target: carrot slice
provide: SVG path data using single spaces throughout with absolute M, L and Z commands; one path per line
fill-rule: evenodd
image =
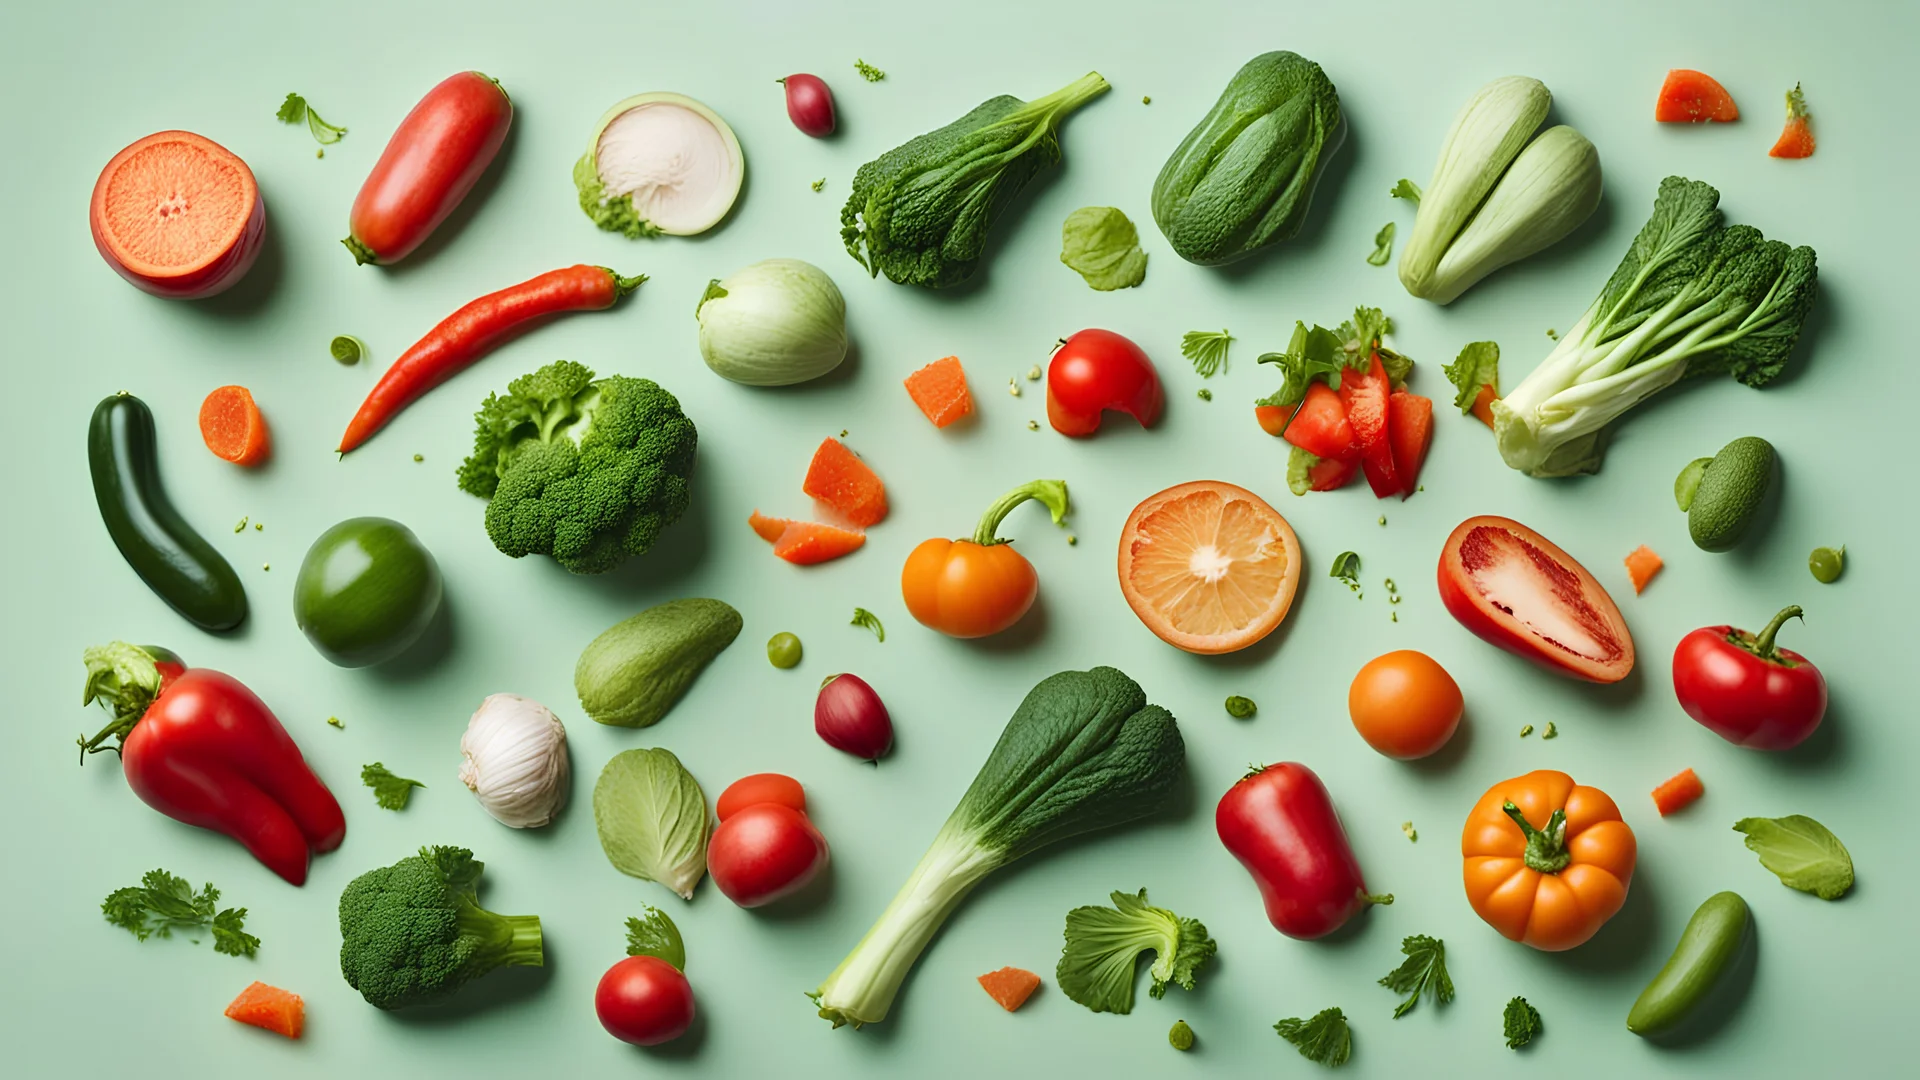
M 836 439 L 828 437 L 819 447 L 813 457 L 803 484 L 804 493 L 827 504 L 854 526 L 865 528 L 876 524 L 887 516 L 888 504 L 884 485 L 870 467 L 857 455 Z
M 200 429 L 207 447 L 219 458 L 244 466 L 255 466 L 265 461 L 270 451 L 270 436 L 264 417 L 247 389 L 236 385 L 218 387 L 204 399 L 199 416 Z
M 832 560 L 848 554 L 862 546 L 865 540 L 864 533 L 815 522 L 789 521 L 774 546 L 774 554 L 784 560 L 801 565 L 810 565 Z
M 757 509 L 750 515 L 749 524 L 760 537 L 770 543 L 777 543 L 788 526 L 799 523 L 793 519 L 776 518 L 763 515 Z
M 1663 560 L 1647 546 L 1642 545 L 1623 560 L 1637 595 L 1644 591 L 1647 584 L 1663 567 Z
M 948 356 L 927 365 L 904 380 L 904 385 L 917 406 L 937 428 L 944 428 L 972 413 L 973 405 L 961 363 L 956 356 Z
M 1388 433 L 1395 473 L 1401 484 L 1400 492 L 1404 498 L 1416 492 L 1419 474 L 1430 447 L 1433 434 L 1433 404 L 1431 399 L 1402 390 L 1391 394 L 1388 401 Z
M 243 990 L 224 1010 L 224 1015 L 234 1020 L 271 1031 L 292 1039 L 300 1039 L 304 1025 L 304 1003 L 300 995 L 256 981 Z
M 1018 1010 L 1039 986 L 1041 981 L 1038 975 L 1030 971 L 1009 966 L 977 977 L 978 981 L 984 990 L 1009 1013 Z
M 1787 116 L 1783 132 L 1769 152 L 1770 157 L 1796 159 L 1809 157 L 1814 153 L 1815 143 L 1809 124 L 1809 116 L 1801 87 L 1797 84 L 1786 96 Z
M 1491 409 L 1493 402 L 1497 400 L 1499 396 L 1491 385 L 1482 385 L 1471 407 L 1472 415 L 1480 419 L 1491 429 L 1495 427 L 1495 421 Z
M 1718 81 L 1701 72 L 1688 69 L 1673 69 L 1668 72 L 1656 103 L 1655 118 L 1657 122 L 1730 122 L 1738 119 L 1738 108 L 1731 96 Z
M 1661 816 L 1667 816 L 1693 803 L 1704 794 L 1704 786 L 1692 769 L 1688 768 L 1661 784 L 1651 793 L 1657 809 Z

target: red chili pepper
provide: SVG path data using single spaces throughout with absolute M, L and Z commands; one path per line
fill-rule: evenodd
M 1270 922 L 1283 934 L 1308 941 L 1334 932 L 1358 912 L 1374 904 L 1392 904 L 1393 896 L 1369 894 L 1329 795 L 1319 778 L 1303 764 L 1288 762 L 1270 766 L 1257 766 L 1223 796 L 1216 810 L 1216 828 L 1225 847 L 1248 869 L 1260 889 Z
M 400 123 L 355 199 L 350 216 L 350 235 L 343 242 L 359 263 L 392 264 L 414 251 L 469 193 L 502 146 L 512 121 L 512 103 L 497 81 L 479 72 L 466 71 L 447 78 L 430 90 Z
M 1776 636 L 1787 619 L 1802 617 L 1802 608 L 1791 605 L 1777 614 L 1758 636 L 1724 625 L 1698 629 L 1683 637 L 1676 649 L 1672 664 L 1675 692 L 1686 714 L 1734 744 L 1757 749 L 1784 750 L 1800 744 L 1822 723 L 1827 702 L 1826 684 L 1820 671 L 1800 654 L 1774 645 Z
M 165 649 L 116 643 L 86 650 L 87 676 L 85 702 L 100 700 L 115 714 L 114 722 L 90 739 L 80 739 L 83 763 L 87 754 L 114 748 L 121 756 L 127 783 L 144 802 L 176 820 L 223 833 L 242 843 L 262 864 L 296 886 L 305 882 L 311 854 L 335 850 L 344 839 L 345 821 L 338 802 L 305 761 L 300 750 L 266 705 L 239 681 L 217 671 L 186 667 L 178 656 Z M 116 748 L 103 745 L 110 736 L 120 737 Z
M 604 267 L 581 264 L 547 273 L 472 301 L 444 319 L 396 360 L 368 395 L 345 432 L 337 451 L 343 454 L 357 448 L 412 402 L 541 318 L 571 311 L 607 309 L 647 280 L 647 276 L 623 277 Z
M 1129 414 L 1145 428 L 1157 421 L 1164 404 L 1164 392 L 1151 361 L 1140 347 L 1122 335 L 1101 329 L 1085 329 L 1071 336 L 1056 350 L 1050 362 L 1047 377 L 1047 411 L 1050 424 L 1057 432 L 1076 437 L 1091 435 L 1100 427 L 1102 411 L 1111 410 Z

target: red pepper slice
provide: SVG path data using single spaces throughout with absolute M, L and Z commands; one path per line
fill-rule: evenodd
M 1151 361 L 1139 346 L 1120 334 L 1100 329 L 1086 329 L 1072 335 L 1056 350 L 1050 362 L 1047 377 L 1047 411 L 1050 424 L 1057 432 L 1074 437 L 1089 436 L 1099 429 L 1102 411 L 1111 410 L 1129 414 L 1144 427 L 1151 427 L 1159 417 L 1164 404 L 1164 392 Z
M 344 838 L 345 820 L 338 802 L 305 761 L 300 750 L 266 705 L 238 680 L 217 671 L 187 667 L 168 650 L 119 643 L 87 649 L 86 702 L 100 700 L 115 714 L 114 722 L 90 739 L 79 740 L 84 756 L 113 748 L 120 754 L 127 783 L 144 802 L 176 820 L 223 833 L 242 843 L 265 866 L 296 886 L 305 882 L 311 855 L 336 849 Z M 112 735 L 120 737 L 118 747 L 103 745 Z
M 1245 866 L 1259 886 L 1270 923 L 1286 936 L 1307 940 L 1323 937 L 1345 924 L 1352 916 L 1374 904 L 1391 904 L 1394 897 L 1370 895 L 1325 786 L 1306 765 L 1289 762 L 1254 768 L 1221 798 L 1216 811 L 1216 828 L 1225 847 Z
M 1284 436 L 1288 442 L 1324 460 L 1355 461 L 1357 452 L 1355 432 L 1340 394 L 1320 381 L 1309 385 L 1302 402 L 1284 429 Z
M 1376 497 L 1382 498 L 1401 493 L 1402 485 L 1394 464 L 1390 439 L 1389 399 L 1392 384 L 1376 352 L 1366 373 L 1350 370 L 1342 373 L 1339 397 L 1345 406 L 1366 477 Z
M 1388 399 L 1389 441 L 1394 468 L 1401 485 L 1400 494 L 1405 498 L 1417 490 L 1419 475 L 1430 447 L 1433 434 L 1433 404 L 1431 399 L 1403 390 L 1394 391 Z
M 1775 645 L 1777 633 L 1788 619 L 1802 617 L 1802 608 L 1791 605 L 1780 612 L 1757 636 L 1725 625 L 1697 629 L 1682 638 L 1675 651 L 1672 668 L 1675 691 L 1683 710 L 1698 722 L 1734 744 L 1757 749 L 1782 750 L 1796 746 L 1810 736 L 1822 722 L 1827 703 L 1827 688 L 1820 670 L 1798 653 Z

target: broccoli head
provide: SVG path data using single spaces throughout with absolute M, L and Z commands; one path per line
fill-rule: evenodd
M 464 848 L 431 847 L 391 865 L 359 875 L 342 893 L 339 906 L 342 976 L 372 1005 L 389 1010 L 429 1003 L 456 991 L 467 982 L 503 965 L 542 966 L 544 957 L 541 927 L 538 916 L 501 916 L 478 906 L 475 889 L 485 865 Z
M 650 548 L 663 528 L 677 520 L 687 508 L 697 439 L 696 429 L 671 394 L 650 380 L 620 376 L 595 379 L 592 370 L 572 361 L 559 361 L 511 382 L 505 395 L 490 394 L 476 415 L 475 449 L 457 470 L 460 488 L 489 499 L 485 527 L 497 548 L 508 555 L 547 554 L 573 573 L 601 573 Z

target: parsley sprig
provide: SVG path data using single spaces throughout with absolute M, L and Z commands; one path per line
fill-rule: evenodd
M 1294 1046 L 1303 1057 L 1320 1064 L 1336 1068 L 1346 1063 L 1351 1056 L 1352 1042 L 1350 1027 L 1340 1007 L 1331 1007 L 1316 1014 L 1310 1019 L 1289 1018 L 1280 1020 L 1274 1025 L 1276 1032 Z
M 1439 1005 L 1452 1001 L 1454 988 L 1445 966 L 1445 948 L 1442 940 L 1424 935 L 1412 935 L 1403 939 L 1402 950 L 1407 958 L 1398 968 L 1379 980 L 1379 984 L 1396 992 L 1410 995 L 1393 1011 L 1394 1019 L 1402 1017 L 1416 1006 L 1423 994 L 1430 996 Z
M 379 807 L 391 810 L 403 810 L 408 804 L 412 789 L 416 787 L 426 787 L 421 782 L 395 775 L 379 762 L 363 766 L 361 777 L 363 784 L 372 789 Z
M 160 868 L 145 873 L 139 886 L 120 888 L 109 894 L 100 906 L 107 921 L 132 933 L 137 940 L 146 941 L 151 937 L 170 938 L 175 930 L 190 933 L 204 929 L 212 934 L 215 952 L 237 956 L 254 956 L 260 943 L 258 938 L 243 931 L 247 908 L 216 909 L 220 891 L 209 882 L 196 894 L 189 882 Z

